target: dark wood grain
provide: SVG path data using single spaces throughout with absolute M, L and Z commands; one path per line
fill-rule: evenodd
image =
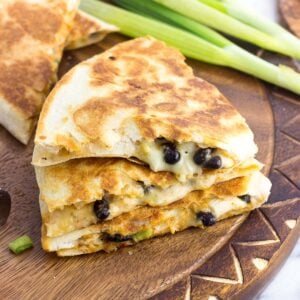
M 0 228 L 0 299 L 142 299 L 152 297 L 159 299 L 207 299 L 210 295 L 223 299 L 244 294 L 249 296 L 259 289 L 259 284 L 265 280 L 253 263 L 253 258 L 260 258 L 266 260 L 265 275 L 269 269 L 272 274 L 287 255 L 294 242 L 298 225 L 295 224 L 300 212 L 298 201 L 299 194 L 297 173 L 292 163 L 297 155 L 294 151 L 298 140 L 295 121 L 300 108 L 296 96 L 265 87 L 262 83 L 251 77 L 229 69 L 216 67 L 189 60 L 196 74 L 218 86 L 246 118 L 254 132 L 259 146 L 259 159 L 266 164 L 265 172 L 271 171 L 271 176 L 275 184 L 270 204 L 264 208 L 251 214 L 248 219 L 246 215 L 226 220 L 206 230 L 191 229 L 172 236 L 167 236 L 143 242 L 131 248 L 125 248 L 115 253 L 107 254 L 100 253 L 86 256 L 70 258 L 58 258 L 53 254 L 44 253 L 40 246 L 40 220 L 38 204 L 38 192 L 30 162 L 32 149 L 32 143 L 26 148 L 13 139 L 4 129 L 0 128 L 0 186 L 10 191 L 13 199 L 12 213 L 6 226 Z M 65 54 L 60 70 L 60 76 L 78 62 L 94 54 L 98 53 L 125 39 L 119 35 L 113 35 L 101 44 Z M 8 251 L 7 245 L 12 239 L 26 233 L 34 239 L 35 248 L 19 256 L 15 256 Z M 287 141 L 293 140 L 293 145 L 284 150 Z M 284 132 L 285 140 L 277 131 Z M 272 106 L 275 114 L 275 120 L 272 110 Z M 272 168 L 273 156 L 275 160 Z
M 300 37 L 300 1 L 298 0 L 279 0 L 279 4 L 280 10 L 284 20 L 293 32 Z

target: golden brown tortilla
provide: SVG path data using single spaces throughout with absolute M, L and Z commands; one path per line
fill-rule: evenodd
M 117 31 L 116 27 L 96 19 L 78 10 L 79 1 L 65 0 L 61 1 L 57 0 L 53 1 L 47 0 L 33 2 L 28 0 L 7 0 L 0 3 L 0 124 L 13 134 L 22 143 L 27 144 L 33 132 L 37 119 L 45 98 L 56 81 L 56 74 L 58 65 L 61 59 L 63 48 L 70 49 L 83 47 L 99 41 L 112 31 Z
M 173 233 L 184 230 L 189 227 L 198 227 L 202 228 L 209 225 L 213 225 L 217 221 L 252 210 L 262 205 L 266 200 L 269 194 L 271 185 L 270 181 L 259 172 L 246 177 L 235 178 L 227 182 L 220 183 L 207 190 L 191 192 L 184 198 L 169 205 L 160 207 L 142 207 L 109 220 L 77 230 L 55 237 L 51 237 L 47 236 L 47 231 L 44 225 L 42 232 L 42 246 L 47 251 L 57 251 L 58 255 L 62 256 L 66 256 L 90 253 L 102 250 L 108 251 L 113 251 L 120 247 L 131 245 L 142 240 L 169 233 Z M 250 196 L 250 201 L 246 202 L 238 197 L 246 194 Z M 208 222 L 203 221 L 200 214 L 210 214 Z
M 212 172 L 207 171 L 185 183 L 179 182 L 174 174 L 169 172 L 154 172 L 145 166 L 136 164 L 124 159 L 87 158 L 71 160 L 62 164 L 46 167 L 36 167 L 36 175 L 39 188 L 42 217 L 49 237 L 53 237 L 97 223 L 97 219 L 93 211 L 93 206 L 96 200 L 106 199 L 108 203 L 109 213 L 104 220 L 109 220 L 142 206 L 164 206 L 178 201 L 192 191 L 208 189 L 215 184 L 235 178 L 249 175 L 260 170 L 261 166 L 256 160 L 252 159 L 234 168 L 228 169 L 219 169 Z M 229 188 L 234 189 L 228 183 Z
M 60 60 L 65 43 L 71 29 L 73 20 L 79 5 L 79 1 L 67 0 L 44 0 L 40 1 L 18 0 L 8 0 L 0 2 L 0 120 L 0 124 L 13 134 L 17 139 L 26 144 L 31 136 L 36 121 L 45 98 L 56 79 L 56 72 L 58 64 Z
M 235 163 L 239 163 L 250 157 L 254 156 L 257 150 L 252 133 L 245 120 L 216 87 L 201 79 L 194 76 L 192 69 L 184 62 L 185 58 L 175 49 L 168 47 L 162 42 L 149 38 L 140 38 L 119 44 L 105 52 L 79 64 L 65 75 L 48 97 L 40 117 L 35 142 L 36 146 L 32 164 L 45 166 L 81 157 L 135 157 L 149 164 L 153 171 L 165 171 L 164 166 L 155 169 L 144 156 L 152 154 L 155 140 L 163 138 L 178 145 L 191 143 L 200 148 L 210 147 L 219 149 Z M 180 167 L 177 173 L 182 172 Z M 152 160 L 157 161 L 158 157 Z
M 65 50 L 69 50 L 76 49 L 90 45 L 99 42 L 106 37 L 107 34 L 118 31 L 118 28 L 103 21 L 101 21 L 88 14 L 84 12 L 79 10 L 75 16 L 74 23 L 69 36 L 66 42 Z

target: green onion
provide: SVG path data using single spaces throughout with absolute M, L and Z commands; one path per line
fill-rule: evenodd
M 213 30 L 196 22 L 169 9 L 152 1 L 144 0 L 114 0 L 114 4 L 115 3 L 127 9 L 146 16 L 150 16 L 160 20 L 160 21 L 167 22 L 172 25 L 178 26 L 186 29 L 197 34 L 200 37 L 214 45 L 220 47 L 224 47 L 233 43 L 225 38 L 220 34 Z
M 298 47 L 299 52 L 300 41 L 299 39 L 281 26 L 274 22 L 264 17 L 257 13 L 252 11 L 249 7 L 245 7 L 234 0 L 197 0 L 212 7 L 232 17 L 265 33 L 271 35 L 275 38 L 284 40 L 297 43 Z
M 237 46 L 214 31 L 190 19 L 149 0 L 130 1 L 122 0 L 117 0 L 118 3 L 133 8 L 136 12 L 140 12 L 144 15 L 148 15 L 149 17 L 142 16 L 96 0 L 83 0 L 81 3 L 81 9 L 90 14 L 109 23 L 111 23 L 119 27 L 122 33 L 131 37 L 137 37 L 149 35 L 165 42 L 171 46 L 175 47 L 181 51 L 186 56 L 209 63 L 217 65 L 228 66 L 252 75 L 279 86 L 300 94 L 300 74 L 285 66 L 276 66 L 267 62 Z M 160 21 L 152 19 L 154 18 L 160 18 Z M 173 2 L 179 3 L 179 0 Z M 167 22 L 171 24 L 163 23 Z M 188 32 L 187 30 L 194 32 Z
M 148 239 L 152 236 L 153 232 L 151 229 L 147 229 L 142 231 L 136 233 L 136 234 L 133 235 L 133 240 L 136 242 L 138 242 L 143 240 Z
M 124 10 L 103 2 L 94 0 L 83 0 L 81 3 L 80 8 L 86 12 L 107 22 L 115 25 L 120 28 L 120 32 L 131 37 L 137 37 L 149 35 L 153 37 L 161 40 L 178 49 L 187 56 L 198 60 L 201 56 L 203 61 L 219 65 L 227 65 L 226 58 L 222 50 L 208 42 L 200 39 L 196 36 L 192 34 L 155 20 L 150 19 Z
M 258 15 L 245 10 L 239 5 L 231 0 L 154 0 L 157 2 L 164 5 L 173 10 L 203 24 L 211 27 L 227 34 L 254 44 L 265 49 L 266 49 L 300 59 L 300 43 L 299 39 L 278 25 Z
M 28 249 L 33 247 L 33 243 L 30 237 L 26 235 L 25 235 L 23 236 L 22 236 L 13 241 L 14 242 L 9 243 L 9 249 L 16 254 L 19 254 Z

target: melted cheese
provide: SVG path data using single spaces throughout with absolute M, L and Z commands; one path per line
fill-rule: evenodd
M 200 203 L 194 203 L 192 207 L 197 207 L 197 211 L 192 211 L 191 207 L 182 207 L 181 208 L 169 210 L 166 205 L 163 209 L 164 213 L 164 219 L 171 220 L 168 228 L 172 232 L 182 227 L 178 223 L 187 218 L 182 214 L 188 211 L 193 212 L 193 215 L 200 210 L 212 212 L 217 219 L 222 219 L 232 214 L 237 214 L 246 210 L 256 207 L 267 198 L 271 187 L 270 181 L 258 172 L 252 176 L 246 193 L 251 196 L 251 201 L 249 204 L 237 197 L 230 197 L 220 198 L 211 196 Z M 49 214 L 44 221 L 47 231 L 47 236 L 53 237 L 65 234 L 97 223 L 98 221 L 93 210 L 93 202 L 79 208 L 73 206 L 66 207 L 62 210 L 58 210 Z M 116 198 L 111 201 L 110 206 L 110 214 L 108 219 L 112 219 L 119 215 L 133 210 L 137 207 L 148 203 L 147 197 L 151 197 L 147 195 L 143 198 Z M 176 186 L 163 191 L 157 191 L 157 199 L 163 199 L 161 195 L 166 195 L 164 202 L 156 203 L 156 205 L 164 204 L 164 205 L 170 204 L 166 201 L 175 197 L 181 198 L 180 192 L 187 192 L 183 189 L 189 187 L 183 186 L 182 190 Z M 193 226 L 190 219 L 187 226 Z M 172 193 L 177 195 L 171 196 Z
M 188 179 L 192 178 L 195 174 L 200 175 L 202 172 L 202 167 L 196 164 L 193 160 L 193 155 L 199 148 L 196 144 L 192 143 L 182 143 L 177 145 L 177 149 L 181 155 L 181 159 L 177 163 L 173 164 L 169 164 L 165 162 L 163 152 L 163 147 L 158 143 L 151 141 L 143 141 L 140 145 L 137 156 L 141 160 L 147 162 L 152 170 L 156 172 L 161 171 L 169 171 L 175 173 L 180 181 L 185 181 Z M 227 152 L 217 149 L 214 153 L 214 155 L 219 155 L 222 160 L 222 168 L 231 168 L 234 164 L 234 160 L 228 156 Z M 204 146 L 203 148 L 208 148 Z
M 251 210 L 263 204 L 269 191 L 265 190 L 265 198 L 259 198 L 253 197 L 250 203 L 246 203 L 236 197 L 227 198 L 225 199 L 215 198 L 199 203 L 195 206 L 184 206 L 173 209 L 167 209 L 161 213 L 159 219 L 149 223 L 142 220 L 137 224 L 138 220 L 134 219 L 134 226 L 128 226 L 123 229 L 118 226 L 115 229 L 113 223 L 110 227 L 109 234 L 133 235 L 138 232 L 147 230 L 152 233 L 147 238 L 180 231 L 190 227 L 203 227 L 202 221 L 197 220 L 196 214 L 200 211 L 212 212 L 218 221 L 231 216 L 240 214 Z M 113 243 L 115 247 L 111 248 L 111 244 L 102 239 L 102 231 L 101 226 L 87 228 L 66 234 L 60 237 L 46 238 L 45 246 L 47 251 L 59 251 L 58 255 L 69 255 L 88 253 L 102 250 L 109 251 L 116 250 L 118 243 Z M 135 231 L 130 231 L 130 228 L 134 228 Z
M 195 189 L 196 181 L 190 181 L 189 183 L 183 184 L 180 183 L 172 186 L 166 189 L 154 188 L 150 192 L 138 197 L 120 197 L 116 196 L 110 201 L 109 210 L 110 213 L 107 219 L 108 220 L 118 216 L 124 213 L 129 212 L 140 206 L 150 205 L 151 206 L 161 206 L 169 204 L 183 198 L 187 194 Z M 89 203 L 84 205 L 79 205 L 65 206 L 64 208 L 56 210 L 52 212 L 47 212 L 46 208 L 43 209 L 45 212 L 46 217 L 45 224 L 47 231 L 47 235 L 51 237 L 56 236 L 94 224 L 96 224 L 98 221 L 93 210 L 94 203 Z M 40 203 L 44 206 L 43 202 Z

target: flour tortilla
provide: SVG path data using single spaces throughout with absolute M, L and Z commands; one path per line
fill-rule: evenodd
M 261 164 L 252 159 L 239 166 L 229 169 L 220 169 L 212 173 L 208 171 L 186 182 L 180 182 L 172 172 L 154 172 L 142 165 L 135 164 L 125 159 L 93 158 L 71 160 L 62 164 L 46 167 L 35 167 L 37 180 L 40 191 L 40 200 L 42 217 L 46 231 L 47 237 L 54 237 L 95 224 L 98 220 L 93 209 L 95 201 L 104 199 L 108 200 L 109 214 L 104 220 L 109 220 L 143 206 L 162 207 L 178 201 L 191 192 L 197 190 L 205 190 L 218 183 L 242 176 L 248 176 L 260 170 Z
M 148 164 L 153 171 L 170 171 L 180 175 L 192 176 L 194 166 L 192 162 L 193 153 L 199 148 L 214 148 L 224 159 L 229 167 L 236 165 L 254 156 L 257 150 L 252 133 L 245 120 L 223 95 L 214 86 L 203 80 L 194 76 L 191 68 L 184 62 L 185 58 L 176 50 L 152 38 L 145 37 L 119 44 L 107 51 L 79 64 L 64 76 L 51 93 L 45 102 L 38 125 L 33 158 L 33 165 L 44 166 L 60 163 L 74 158 L 91 157 L 123 157 L 129 159 L 134 158 Z M 177 164 L 167 166 L 162 159 L 161 150 L 157 142 L 162 138 L 173 143 L 181 150 L 183 159 Z
M 181 200 L 169 205 L 161 207 L 142 207 L 108 221 L 76 230 L 60 236 L 52 238 L 46 235 L 45 227 L 43 227 L 42 234 L 42 246 L 47 251 L 57 251 L 58 255 L 63 256 L 68 256 L 91 253 L 103 250 L 109 252 L 125 246 L 131 245 L 144 239 L 148 239 L 165 234 L 178 232 L 190 227 L 197 227 L 204 228 L 204 223 L 196 215 L 200 213 L 211 213 L 215 219 L 217 221 L 252 210 L 260 206 L 266 201 L 270 191 L 271 183 L 265 176 L 258 172 L 250 176 L 237 178 L 216 185 L 205 191 L 196 191 L 189 194 Z M 246 194 L 250 195 L 252 200 L 248 203 L 237 197 Z M 121 242 L 112 242 L 110 238 L 118 236 L 128 240 Z
M 79 1 L 67 0 L 59 1 L 44 0 L 40 1 L 32 0 L 8 0 L 0 2 L 0 124 L 4 127 L 22 143 L 27 144 L 34 130 L 41 109 L 45 99 L 56 80 L 56 72 L 64 49 L 73 49 L 83 47 L 100 41 L 110 32 L 117 31 L 116 27 L 96 19 L 83 12 L 78 10 Z
M 45 98 L 56 79 L 56 73 L 65 43 L 70 31 L 80 1 L 68 0 L 7 0 L 0 2 L 0 119 L 0 125 L 3 126 L 22 143 L 27 144 L 33 132 L 40 111 Z
M 75 17 L 73 26 L 66 42 L 65 50 L 71 50 L 80 48 L 94 44 L 99 42 L 102 40 L 110 33 L 118 31 L 117 27 L 100 20 L 80 10 L 79 10 Z

